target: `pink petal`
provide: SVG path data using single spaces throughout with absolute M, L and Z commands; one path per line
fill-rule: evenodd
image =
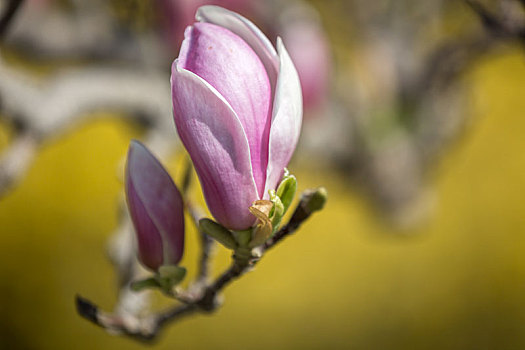
M 250 47 L 239 37 L 228 30 L 213 24 L 205 23 L 198 23 L 187 29 L 179 57 L 179 66 L 184 69 L 193 72 L 215 88 L 225 99 L 234 110 L 242 125 L 249 143 L 252 167 L 255 180 L 260 196 L 264 189 L 268 159 L 268 144 L 271 116 L 270 110 L 271 96 L 271 89 L 265 69 L 258 57 Z
M 279 58 L 273 46 L 267 37 L 250 21 L 244 17 L 236 13 L 217 6 L 209 5 L 200 7 L 196 14 L 196 19 L 201 22 L 210 23 L 215 24 L 228 29 L 240 37 L 254 50 L 266 69 L 273 90 L 275 86 L 277 79 L 279 63 Z
M 299 138 L 302 120 L 302 98 L 300 81 L 296 70 L 280 38 L 277 39 L 277 47 L 280 59 L 280 67 L 273 107 L 273 115 L 270 133 L 269 150 L 269 158 L 265 194 L 268 190 L 276 188 L 283 174 L 284 169 L 288 164 L 293 154 Z
M 254 200 L 258 199 L 258 194 L 251 167 L 249 144 L 241 123 L 232 108 L 221 94 L 211 85 L 195 74 L 180 67 L 177 60 L 173 63 L 171 80 L 175 123 L 181 140 L 188 151 L 195 167 L 201 183 L 208 207 L 215 218 L 225 227 L 235 230 L 241 230 L 249 228 L 254 223 L 254 219 L 248 209 Z
M 134 225 L 137 239 L 137 247 L 139 259 L 145 266 L 153 270 L 157 270 L 162 265 L 163 259 L 163 251 L 162 240 L 159 232 L 149 215 L 137 194 L 132 182 L 128 180 L 129 176 L 127 174 L 126 187 L 126 194 L 129 211 Z
M 161 264 L 177 264 L 182 258 L 184 247 L 184 225 L 183 202 L 180 193 L 167 172 L 151 153 L 139 142 L 133 141 L 130 145 L 126 170 L 126 193 L 131 216 L 135 225 L 138 241 L 139 257 L 146 266 L 156 270 Z

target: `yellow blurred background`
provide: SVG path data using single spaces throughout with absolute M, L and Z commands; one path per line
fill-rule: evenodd
M 432 190 L 433 209 L 427 219 L 411 229 L 395 229 L 381 217 L 371 201 L 342 174 L 331 169 L 305 163 L 303 154 L 289 168 L 297 176 L 300 189 L 324 185 L 330 194 L 326 208 L 309 219 L 300 230 L 266 255 L 253 272 L 247 274 L 226 289 L 223 307 L 211 315 L 197 315 L 165 328 L 154 348 L 161 349 L 525 349 L 525 62 L 523 49 L 508 47 L 498 53 L 486 56 L 463 77 L 470 123 L 459 139 L 431 169 L 428 177 Z M 57 138 L 44 144 L 23 181 L 0 200 L 0 349 L 142 349 L 145 345 L 126 338 L 110 335 L 77 315 L 74 300 L 77 294 L 87 297 L 106 310 L 111 310 L 116 301 L 116 278 L 106 253 L 108 239 L 118 224 L 118 206 L 122 199 L 122 164 L 130 139 L 143 137 L 142 131 L 111 114 L 99 114 Z M 194 275 L 198 251 L 197 233 L 187 219 L 187 246 L 182 264 Z M 218 275 L 229 263 L 229 252 L 219 247 L 214 271 Z M 0 123 L 0 151 L 4 150 L 13 136 L 8 125 Z M 332 37 L 338 59 L 353 54 L 339 44 L 347 37 Z M 332 34 L 338 30 L 344 18 L 325 23 Z M 168 166 L 172 174 L 180 173 L 175 159 Z M 159 295 L 157 304 L 167 305 Z
M 213 316 L 198 315 L 166 329 L 157 345 L 159 349 L 301 349 L 337 348 L 368 349 L 519 349 L 525 347 L 525 173 L 525 102 L 523 98 L 525 71 L 522 51 L 510 51 L 487 59 L 468 75 L 469 99 L 475 122 L 456 148 L 450 150 L 433 175 L 437 195 L 435 211 L 427 223 L 409 232 L 392 231 L 380 222 L 368 203 L 339 177 L 328 170 L 292 166 L 303 188 L 325 185 L 330 195 L 327 207 L 308 221 L 300 231 L 267 255 L 254 272 L 249 273 L 226 290 L 224 306 Z M 111 336 L 77 316 L 73 301 L 77 292 L 96 301 L 105 309 L 110 309 L 115 301 L 114 275 L 104 253 L 107 238 L 117 224 L 116 210 L 122 189 L 116 169 L 124 156 L 130 138 L 140 137 L 139 131 L 112 119 L 90 122 L 44 146 L 24 181 L 0 202 L 0 343 L 3 349 L 139 349 L 144 346 L 127 339 Z M 183 265 L 193 269 L 197 242 L 194 230 L 190 228 Z M 227 263 L 228 255 L 221 249 L 217 271 Z M 0 135 L 0 143 L 4 147 L 10 135 L 4 127 Z

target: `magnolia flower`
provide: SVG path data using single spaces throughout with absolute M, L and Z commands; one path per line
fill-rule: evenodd
M 199 22 L 187 28 L 179 56 L 173 63 L 171 82 L 175 123 L 180 137 L 191 157 L 202 186 L 207 204 L 215 219 L 228 229 L 243 230 L 253 226 L 255 218 L 248 209 L 258 199 L 268 199 L 268 191 L 276 188 L 293 153 L 298 140 L 302 118 L 302 102 L 300 82 L 295 68 L 280 38 L 277 38 L 277 52 L 268 39 L 253 23 L 236 13 L 214 6 L 203 6 L 197 12 L 196 17 Z
M 139 260 L 147 267 L 156 271 L 163 265 L 176 265 L 182 258 L 184 247 L 184 225 L 183 202 L 181 195 L 170 176 L 156 158 L 140 142 L 132 141 L 129 148 L 126 167 L 125 183 L 126 195 L 129 210 L 135 229 L 137 240 Z

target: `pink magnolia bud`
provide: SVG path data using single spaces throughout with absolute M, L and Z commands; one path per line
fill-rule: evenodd
M 199 9 L 196 16 L 199 22 L 187 28 L 179 56 L 173 63 L 171 81 L 175 123 L 180 137 L 191 157 L 200 180 L 209 209 L 215 218 L 224 226 L 233 230 L 242 230 L 251 227 L 255 219 L 248 209 L 255 200 L 268 198 L 268 190 L 276 188 L 293 153 L 299 137 L 302 118 L 302 102 L 300 82 L 294 66 L 279 37 L 276 51 L 266 36 L 251 22 L 236 13 L 214 6 L 204 6 Z
M 184 247 L 184 225 L 183 202 L 181 195 L 170 176 L 156 158 L 140 142 L 132 141 L 129 148 L 126 168 L 125 185 L 128 207 L 134 225 L 137 238 L 139 260 L 147 267 L 155 271 L 162 265 L 176 265 L 182 258 Z

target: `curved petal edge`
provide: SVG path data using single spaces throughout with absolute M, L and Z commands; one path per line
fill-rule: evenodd
M 269 156 L 265 194 L 266 199 L 268 190 L 275 189 L 283 174 L 285 168 L 288 164 L 293 154 L 299 138 L 302 121 L 303 107 L 300 81 L 296 70 L 291 59 L 280 38 L 278 38 L 277 45 L 280 61 L 279 73 L 276 88 L 273 109 L 269 143 Z
M 210 5 L 205 5 L 198 9 L 195 17 L 197 21 L 210 23 L 218 25 L 228 29 L 240 37 L 247 42 L 259 57 L 265 67 L 269 77 L 272 88 L 275 87 L 279 69 L 279 59 L 278 55 L 270 41 L 262 32 L 262 31 L 249 20 L 241 15 L 218 6 Z

